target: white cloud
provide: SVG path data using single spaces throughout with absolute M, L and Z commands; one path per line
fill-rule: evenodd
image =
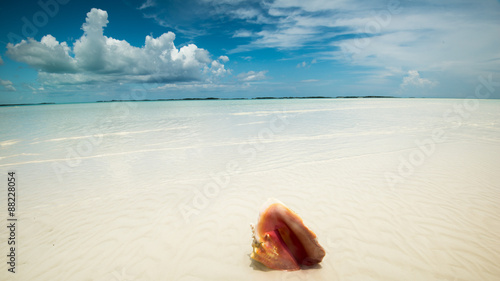
M 296 26 L 284 26 L 283 28 L 275 30 L 265 30 L 255 33 L 259 37 L 255 41 L 250 44 L 251 46 L 266 47 L 282 49 L 299 48 L 304 46 L 312 42 L 317 41 L 318 37 L 317 34 L 321 32 L 313 28 L 308 27 Z
M 444 14 L 430 11 L 423 12 L 408 11 L 404 16 L 393 16 L 391 22 L 383 28 L 381 34 L 372 37 L 359 39 L 348 39 L 340 41 L 332 42 L 331 46 L 338 47 L 341 51 L 328 54 L 332 59 L 346 60 L 354 64 L 381 67 L 389 66 L 430 71 L 450 72 L 455 73 L 474 75 L 486 69 L 499 71 L 499 65 L 491 59 L 500 58 L 500 52 L 497 47 L 500 43 L 500 37 L 491 36 L 491 34 L 500 34 L 500 25 L 494 23 L 486 16 L 477 18 L 462 11 L 457 11 Z M 362 20 L 355 27 L 361 30 L 363 25 Z M 371 19 L 367 18 L 364 24 Z
M 334 28 L 339 26 L 335 25 L 335 21 L 339 16 L 338 9 L 347 6 L 353 7 L 348 1 L 316 0 L 309 1 L 291 0 L 278 0 L 270 2 L 260 1 L 260 7 L 264 10 L 258 12 L 253 9 L 251 13 L 231 13 L 237 18 L 253 24 L 261 24 L 263 27 L 261 31 L 251 33 L 244 30 L 238 31 L 232 37 L 254 37 L 253 41 L 247 45 L 237 47 L 233 52 L 239 52 L 262 48 L 274 48 L 285 49 L 318 46 L 324 45 L 324 40 L 333 38 L 337 35 L 342 34 L 338 31 L 325 33 L 324 27 Z M 254 20 L 256 16 L 260 20 Z M 340 1 L 345 4 L 339 5 Z M 365 3 L 362 7 L 366 7 Z
M 298 66 L 295 67 L 299 68 L 302 68 L 309 67 L 313 64 L 317 63 L 317 61 L 318 60 L 314 59 L 309 63 L 308 63 L 305 61 L 302 62 L 296 65 Z
M 410 86 L 414 86 L 419 88 L 430 87 L 436 86 L 438 82 L 429 80 L 430 79 L 421 78 L 419 72 L 416 70 L 412 70 L 408 71 L 408 76 L 405 76 L 401 85 L 401 88 L 406 88 Z
M 153 0 L 148 0 L 142 4 L 138 9 L 141 10 L 151 7 L 152 7 L 156 6 L 156 2 Z
M 319 12 L 327 10 L 348 10 L 352 9 L 354 1 L 344 0 L 338 0 L 334 1 L 330 0 L 311 0 L 307 1 L 297 0 L 277 0 L 273 2 L 272 7 L 276 9 L 299 8 L 305 11 L 310 12 Z M 364 8 L 370 8 L 371 3 L 369 3 L 373 1 L 365 1 Z
M 69 55 L 70 48 L 68 47 L 66 42 L 60 43 L 51 35 L 45 35 L 39 42 L 29 37 L 28 41 L 23 40 L 18 44 L 14 45 L 10 43 L 7 46 L 7 53 L 12 59 L 29 64 L 30 65 L 45 72 L 62 73 L 73 73 L 77 71 L 75 59 Z
M 103 29 L 108 23 L 108 15 L 106 11 L 93 8 L 87 15 L 86 21 L 82 27 L 84 34 L 76 41 L 71 49 L 66 42 L 59 43 L 52 35 L 45 35 L 40 42 L 33 39 L 24 40 L 20 43 L 15 45 L 8 43 L 7 48 L 7 53 L 12 59 L 26 63 L 39 70 L 39 77 L 47 83 L 62 84 L 73 84 L 107 82 L 152 82 L 165 83 L 172 82 L 202 80 L 205 74 L 213 74 L 219 76 L 226 72 L 223 63 L 211 60 L 209 52 L 191 43 L 177 50 L 174 44 L 175 34 L 171 32 L 165 33 L 157 38 L 146 36 L 144 47 L 133 47 L 126 41 L 104 36 Z
M 256 18 L 260 15 L 260 11 L 250 8 L 242 8 L 238 9 L 231 11 L 235 17 L 242 19 L 251 19 Z
M 6 89 L 4 90 L 11 91 L 16 91 L 15 87 L 14 87 L 12 82 L 8 80 L 4 80 L 0 79 L 0 85 L 1 85 Z
M 222 22 L 233 21 L 241 28 L 234 31 L 232 38 L 245 38 L 247 43 L 235 47 L 227 53 L 241 53 L 266 48 L 273 48 L 283 50 L 299 50 L 311 54 L 322 60 L 335 60 L 352 65 L 370 67 L 373 72 L 386 72 L 386 67 L 406 69 L 418 69 L 432 75 L 444 73 L 474 76 L 486 72 L 500 72 L 500 48 L 500 36 L 493 36 L 500 33 L 500 4 L 498 0 L 442 0 L 435 3 L 431 1 L 363 0 L 211 0 L 193 0 L 198 4 L 189 15 L 183 15 L 199 25 L 199 21 L 193 20 L 193 14 L 202 21 L 208 18 L 219 17 Z M 161 18 L 165 22 L 171 18 L 163 14 Z
M 38 88 L 36 88 L 31 85 L 26 85 L 24 86 L 33 91 L 33 93 L 36 93 L 38 91 L 43 91 L 45 90 L 43 86 L 41 86 Z
M 0 57 L 0 65 L 3 65 L 4 63 L 4 62 L 1 56 Z
M 269 71 L 261 71 L 257 72 L 253 71 L 251 71 L 244 73 L 240 73 L 237 77 L 239 81 L 247 82 L 263 80 L 267 78 L 266 77 L 265 74 Z
M 217 59 L 223 62 L 224 63 L 228 62 L 229 60 L 230 59 L 226 56 L 221 56 Z
M 371 1 L 351 0 L 275 0 L 259 5 L 264 10 L 260 12 L 268 16 L 268 22 L 261 22 L 260 31 L 249 32 L 239 31 L 232 36 L 239 37 L 246 35 L 251 38 L 251 42 L 234 48 L 229 53 L 244 52 L 262 48 L 293 49 L 301 48 L 307 52 L 314 53 L 318 58 L 335 60 L 358 66 L 372 67 L 374 72 L 383 71 L 388 67 L 407 69 L 417 69 L 435 74 L 447 72 L 462 76 L 476 76 L 480 73 L 500 72 L 500 48 L 500 37 L 492 34 L 500 34 L 500 3 L 496 0 L 475 1 L 471 0 L 443 0 L 436 4 L 428 1 L 398 1 L 376 0 Z M 239 18 L 251 24 L 255 21 L 242 14 Z M 437 8 L 431 10 L 430 5 Z
M 205 72 L 210 72 L 213 76 L 218 77 L 222 77 L 229 73 L 229 71 L 225 69 L 225 67 L 221 62 L 214 60 L 213 62 L 212 60 L 210 67 L 206 67 L 205 70 Z
M 232 37 L 234 38 L 238 38 L 251 37 L 253 36 L 253 33 L 251 31 L 245 30 L 237 30 L 233 35 Z

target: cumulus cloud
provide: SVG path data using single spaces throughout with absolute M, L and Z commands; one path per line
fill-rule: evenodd
M 499 34 L 500 2 L 496 0 L 477 1 L 473 0 L 443 0 L 434 5 L 430 1 L 346 0 L 272 0 L 185 0 L 183 4 L 173 5 L 174 1 L 158 1 L 158 6 L 172 13 L 159 15 L 155 19 L 163 26 L 163 21 L 176 22 L 183 18 L 190 19 L 181 26 L 194 26 L 197 31 L 208 18 L 221 18 L 220 24 L 226 24 L 228 20 L 237 27 L 231 35 L 238 42 L 244 42 L 228 51 L 228 53 L 241 53 L 264 48 L 272 48 L 282 50 L 300 50 L 323 60 L 335 60 L 352 65 L 371 67 L 374 72 L 384 72 L 386 67 L 399 67 L 403 69 L 416 69 L 437 75 L 444 72 L 468 76 L 483 72 L 500 72 L 498 61 L 499 53 L 500 37 L 491 34 Z M 181 14 L 179 10 L 189 10 L 188 14 Z
M 13 59 L 27 64 L 39 70 L 39 77 L 48 83 L 63 84 L 72 84 L 106 82 L 150 82 L 161 83 L 202 80 L 204 74 L 213 74 L 220 76 L 227 73 L 223 64 L 227 57 L 223 58 L 218 61 L 211 61 L 209 52 L 193 44 L 189 44 L 178 49 L 174 44 L 175 34 L 171 32 L 165 33 L 158 37 L 146 36 L 144 47 L 136 47 L 131 45 L 126 41 L 104 36 L 104 28 L 109 23 L 107 11 L 94 8 L 87 14 L 86 22 L 82 26 L 84 33 L 70 48 L 66 42 L 59 42 L 51 35 L 44 36 L 39 42 L 31 38 L 14 45 L 10 43 L 7 46 L 7 54 Z
M 218 59 L 224 63 L 228 62 L 229 60 L 230 59 L 226 56 L 220 56 Z
M 401 85 L 401 88 L 406 88 L 410 86 L 413 86 L 421 88 L 426 87 L 432 87 L 438 84 L 437 83 L 437 82 L 429 80 L 430 79 L 421 78 L 419 72 L 416 70 L 412 70 L 408 71 L 408 76 L 405 76 Z
M 12 82 L 8 80 L 4 80 L 0 79 L 0 85 L 2 85 L 3 86 L 5 90 L 10 91 L 16 91 L 15 87 L 14 87 Z
M 26 41 L 24 40 L 18 44 L 14 45 L 10 43 L 7 46 L 7 54 L 14 60 L 26 63 L 33 67 L 45 72 L 56 73 L 72 73 L 77 72 L 77 69 L 75 59 L 69 55 L 70 48 L 68 47 L 66 42 L 60 43 L 51 35 L 46 35 L 39 42 L 31 38 Z
M 257 72 L 253 71 L 250 71 L 245 73 L 240 73 L 237 77 L 239 81 L 248 82 L 257 81 L 266 79 L 265 73 L 266 75 L 267 71 L 261 71 Z
M 210 67 L 206 67 L 205 70 L 205 72 L 209 72 L 214 76 L 218 78 L 218 77 L 222 77 L 229 73 L 229 71 L 225 69 L 225 67 L 221 61 L 223 60 L 219 59 L 219 61 L 216 60 L 212 61 Z

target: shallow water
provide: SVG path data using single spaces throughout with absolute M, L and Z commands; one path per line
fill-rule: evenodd
M 6 263 L 0 263 L 0 275 L 17 280 L 498 280 L 500 276 L 500 179 L 498 167 L 500 156 L 500 102 L 496 100 L 386 99 L 338 99 L 326 100 L 178 101 L 49 105 L 0 108 L 0 180 L 6 184 L 8 171 L 17 171 L 17 274 L 10 274 Z M 255 224 L 260 206 L 270 197 L 277 198 L 297 212 L 317 235 L 327 254 L 320 267 L 294 272 L 269 271 L 250 260 L 251 242 L 250 222 Z M 1 227 L 0 235 L 6 242 L 7 228 Z M 0 252 L 7 254 L 7 243 L 2 242 Z M 7 191 L 0 193 L 5 207 Z M 1 212 L 6 223 L 7 210 Z

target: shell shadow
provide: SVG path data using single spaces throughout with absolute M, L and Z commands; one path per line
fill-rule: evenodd
M 274 271 L 278 271 L 280 270 L 271 269 L 267 267 L 263 264 L 251 258 L 249 254 L 248 256 L 250 260 L 250 265 L 248 266 L 253 268 L 253 270 L 265 272 Z M 301 265 L 301 270 L 315 270 L 320 269 L 322 268 L 321 264 L 314 264 L 316 265 L 309 266 Z
M 321 264 L 314 264 L 316 265 L 309 266 L 301 265 L 301 270 L 313 270 L 320 269 L 322 268 Z

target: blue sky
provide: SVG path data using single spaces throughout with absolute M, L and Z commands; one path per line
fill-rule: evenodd
M 313 96 L 386 95 L 404 97 L 452 97 L 461 98 L 472 96 L 481 76 L 496 83 L 500 81 L 500 2 L 496 0 L 452 0 L 432 1 L 398 0 L 372 1 L 350 0 L 179 0 L 170 1 L 148 0 L 84 1 L 76 0 L 43 0 L 39 1 L 4 1 L 0 10 L 0 103 L 83 102 L 114 99 L 208 97 Z M 500 89 L 489 97 L 500 98 Z

